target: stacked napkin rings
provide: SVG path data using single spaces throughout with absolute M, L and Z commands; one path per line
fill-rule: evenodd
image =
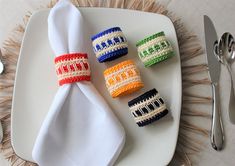
M 80 81 L 89 81 L 90 79 L 90 66 L 89 66 L 87 54 L 83 53 L 76 53 L 72 54 L 67 54 L 56 57 L 54 61 L 59 84 L 61 86 L 65 84 L 69 84 L 74 83 Z
M 153 90 L 148 91 L 140 96 L 128 102 L 128 105 L 132 114 L 133 115 L 135 120 L 139 127 L 141 127 L 149 124 L 163 117 L 167 114 L 168 114 L 168 111 L 165 104 L 163 100 L 156 89 L 151 89 Z
M 148 67 L 152 65 L 167 59 L 173 56 L 174 54 L 173 48 L 172 47 L 170 43 L 166 38 L 164 32 L 159 32 L 144 39 L 139 41 L 136 45 L 137 47 L 139 57 L 146 67 Z
M 143 87 L 143 84 L 141 80 L 139 72 L 135 65 L 133 61 L 129 60 L 126 60 L 112 67 L 105 70 L 104 73 L 104 74 L 106 85 L 107 88 L 113 98 L 120 96 L 126 95 L 134 92 L 138 90 Z
M 126 39 L 123 33 L 120 28 L 121 27 L 113 27 L 115 28 L 111 28 L 99 33 L 91 38 L 94 52 L 95 52 L 97 58 L 100 63 L 107 61 L 110 61 L 127 54 L 128 52 L 128 47 Z

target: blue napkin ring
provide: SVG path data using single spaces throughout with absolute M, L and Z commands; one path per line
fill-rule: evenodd
M 91 37 L 93 48 L 95 54 L 97 58 L 100 63 L 108 61 L 111 61 L 120 57 L 127 54 L 128 52 L 128 46 L 127 41 L 120 27 L 115 27 L 108 29 L 97 34 Z

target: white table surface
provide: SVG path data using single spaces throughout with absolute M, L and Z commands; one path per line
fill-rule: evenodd
M 235 9 L 234 11 L 235 1 L 233 0 L 224 0 L 226 1 L 217 0 L 158 0 L 163 4 L 167 5 L 170 10 L 180 17 L 187 29 L 193 32 L 198 35 L 202 45 L 204 44 L 203 23 L 203 15 L 205 14 L 209 16 L 215 24 L 217 31 L 219 37 L 223 32 L 228 31 L 235 35 L 235 23 L 234 19 L 235 15 Z M 226 70 L 222 68 L 221 82 L 221 86 L 225 87 L 221 93 L 223 116 L 226 135 L 226 143 L 225 148 L 222 152 L 218 152 L 214 151 L 211 147 L 208 139 L 204 138 L 204 141 L 207 146 L 199 155 L 195 160 L 193 164 L 197 165 L 210 166 L 214 165 L 219 166 L 231 166 L 235 165 L 235 156 L 234 158 L 235 150 L 235 125 L 231 125 L 228 120 L 228 115 L 227 110 L 229 91 L 230 87 L 229 82 L 230 81 Z M 22 21 L 22 17 L 26 14 L 27 11 L 34 11 L 42 5 L 42 6 L 48 3 L 51 0 L 0 0 L 0 47 L 2 47 L 2 42 L 7 38 L 11 31 L 16 25 Z M 4 158 L 0 153 L 0 166 L 11 166 Z M 210 126 L 210 121 L 204 121 L 203 126 Z

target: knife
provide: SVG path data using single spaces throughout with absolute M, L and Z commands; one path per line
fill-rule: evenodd
M 214 45 L 217 41 L 217 36 L 216 31 L 212 22 L 208 16 L 204 15 L 204 25 L 205 39 L 206 47 L 207 59 L 209 71 L 209 76 L 211 81 L 213 102 L 212 109 L 212 120 L 210 138 L 211 144 L 214 149 L 218 151 L 223 149 L 224 138 L 223 123 L 222 125 L 221 112 L 220 100 L 219 89 L 219 83 L 221 63 L 218 61 L 215 48 Z

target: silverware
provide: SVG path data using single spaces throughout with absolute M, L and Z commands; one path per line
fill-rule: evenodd
M 219 42 L 219 46 L 218 47 L 219 51 L 218 51 L 220 59 L 221 59 L 220 62 L 226 66 L 228 70 L 230 76 L 231 84 L 230 97 L 229 101 L 229 105 L 228 109 L 230 121 L 231 123 L 235 124 L 235 98 L 233 85 L 233 81 L 231 65 L 234 62 L 235 58 L 235 42 L 233 36 L 229 33 L 227 32 L 223 34 Z
M 2 54 L 0 49 L 0 74 L 2 74 L 4 70 L 4 66 L 2 62 Z M 3 130 L 1 120 L 0 122 L 0 144 L 2 142 L 3 138 Z
M 220 96 L 219 93 L 219 83 L 220 73 L 221 63 L 217 60 L 218 56 L 214 53 L 216 52 L 215 48 L 217 40 L 217 35 L 214 27 L 212 22 L 208 16 L 204 16 L 204 24 L 205 38 L 206 48 L 207 58 L 209 70 L 209 74 L 211 82 L 212 90 L 213 101 L 212 110 L 212 121 L 210 137 L 211 144 L 214 149 L 218 151 L 222 150 L 224 141 L 224 134 L 222 121 L 221 116 Z
M 2 142 L 3 138 L 3 129 L 1 121 L 0 123 L 0 144 Z
M 0 73 L 1 75 L 4 71 L 4 65 L 2 61 L 2 54 L 0 49 Z

